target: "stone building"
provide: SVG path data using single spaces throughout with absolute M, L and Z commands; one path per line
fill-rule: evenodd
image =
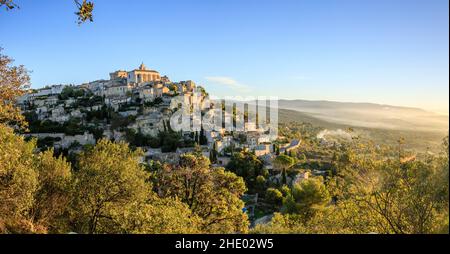
M 166 76 L 161 77 L 161 82 L 166 83 L 171 83 L 170 79 L 165 75 Z
M 137 90 L 138 95 L 140 99 L 146 102 L 147 101 L 152 101 L 156 97 L 155 92 L 153 87 L 149 86 L 143 86 Z
M 273 145 L 271 143 L 267 143 L 265 144 L 260 144 L 255 147 L 254 154 L 258 157 L 266 155 L 271 153 L 275 151 L 273 151 Z
M 159 81 L 161 80 L 161 77 L 158 71 L 147 69 L 145 65 L 143 63 L 138 67 L 140 68 L 128 72 L 127 81 L 130 83 L 141 83 Z
M 118 83 L 106 88 L 103 92 L 102 95 L 104 95 L 107 97 L 112 97 L 117 96 L 122 97 L 126 95 L 127 95 L 127 93 L 132 91 L 132 86 L 131 86 L 127 84 Z
M 123 70 L 120 70 L 110 73 L 110 79 L 113 80 L 121 79 L 125 78 L 126 80 L 127 76 L 127 72 Z

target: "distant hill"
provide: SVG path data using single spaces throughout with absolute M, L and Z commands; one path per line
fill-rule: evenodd
M 449 120 L 448 116 L 444 116 L 417 108 L 403 107 L 370 103 L 352 103 L 344 102 L 322 101 L 292 100 L 280 100 L 278 107 L 281 109 L 287 109 L 297 111 L 310 118 L 315 118 L 323 123 L 347 125 L 358 127 L 376 128 L 398 130 L 428 131 L 435 132 L 448 132 L 448 124 Z

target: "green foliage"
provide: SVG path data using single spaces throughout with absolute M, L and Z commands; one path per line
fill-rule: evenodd
M 119 114 L 115 112 L 111 112 L 111 121 L 110 119 L 111 126 L 111 130 L 122 130 L 126 128 L 135 121 L 136 116 L 122 116 Z
M 267 181 L 265 177 L 261 175 L 258 175 L 256 179 L 256 184 L 255 188 L 258 193 L 262 193 L 265 189 L 267 184 Z
M 288 187 L 290 186 L 284 185 L 280 188 L 280 190 L 283 194 L 284 197 L 285 195 L 285 197 L 291 194 L 291 189 Z
M 74 0 L 77 8 L 77 12 L 75 12 L 78 18 L 78 24 L 81 24 L 87 21 L 93 22 L 93 15 L 94 3 L 89 1 L 84 0 L 81 4 L 78 0 Z M 15 8 L 19 9 L 19 7 L 15 2 L 14 0 L 0 0 L 0 7 L 4 6 L 7 10 L 11 10 Z
M 210 150 L 210 152 L 209 159 L 211 163 L 217 163 L 217 152 L 214 148 Z
M 448 180 L 442 182 L 442 176 L 448 174 L 448 167 L 442 161 L 446 160 L 448 165 L 448 157 L 430 157 L 422 161 L 416 160 L 406 160 L 394 157 L 388 160 L 379 157 L 379 152 L 370 146 L 361 148 L 364 152 L 364 157 L 358 156 L 344 156 L 340 163 L 339 175 L 333 182 L 333 190 L 338 202 L 338 208 L 351 203 L 355 212 L 366 213 L 372 220 L 365 221 L 363 225 L 358 225 L 361 229 L 384 233 L 426 233 L 439 232 L 443 230 L 442 225 L 448 225 L 448 219 L 442 219 L 448 216 L 448 190 Z M 349 220 L 349 216 L 345 216 L 344 220 Z M 361 154 L 361 152 L 353 154 Z
M 97 110 L 82 112 L 86 114 L 86 118 L 85 116 L 86 121 L 90 122 L 94 120 L 105 120 L 109 119 L 112 113 L 112 109 L 107 107 L 105 106 L 107 105 L 103 105 L 99 110 Z
M 37 142 L 36 146 L 42 150 L 46 150 L 54 147 L 54 143 L 59 141 L 62 139 L 58 137 L 54 138 L 55 137 L 44 137 L 46 138 L 41 138 L 37 140 Z
M 27 143 L 20 137 L 14 135 L 12 130 L 0 124 L 0 145 L 1 143 L 0 155 L 0 232 L 24 232 L 31 231 L 29 225 L 29 211 L 33 205 L 34 195 L 37 189 L 38 181 L 38 175 L 33 166 L 35 157 L 33 151 L 35 144 L 34 142 Z
M 125 137 L 130 146 L 135 147 L 143 147 L 148 146 L 154 148 L 161 148 L 162 152 L 175 152 L 179 148 L 189 147 L 193 147 L 195 143 L 183 139 L 180 133 L 172 131 L 173 130 L 161 131 L 159 132 L 157 137 L 152 137 L 154 136 L 144 134 L 141 132 L 137 132 L 133 129 L 126 128 L 125 131 Z
M 155 187 L 157 192 L 164 197 L 171 197 L 178 198 L 190 208 L 192 212 L 202 219 L 200 227 L 202 232 L 215 233 L 233 233 L 246 232 L 248 227 L 247 215 L 242 211 L 244 204 L 240 198 L 246 190 L 243 179 L 230 172 L 225 171 L 223 168 L 211 168 L 209 160 L 206 157 L 189 154 L 182 156 L 178 165 L 174 166 L 167 165 L 155 174 Z
M 268 176 L 264 175 L 263 166 L 262 162 L 253 154 L 249 152 L 240 152 L 238 153 L 233 153 L 232 157 L 226 168 L 232 172 L 236 173 L 239 176 L 243 177 L 250 192 L 252 193 L 256 192 L 257 184 L 256 180 L 258 176 Z
M 283 201 L 283 194 L 278 189 L 272 188 L 268 188 L 266 191 L 265 196 L 265 200 L 271 204 L 277 206 L 281 206 L 281 205 Z
M 201 86 L 196 87 L 201 90 L 200 91 L 203 97 L 209 96 L 208 95 L 208 93 L 207 93 L 205 88 Z
M 117 211 L 116 221 L 120 224 L 120 229 L 117 230 L 118 233 L 135 234 L 140 234 L 144 233 L 149 234 L 189 234 L 200 233 L 199 228 L 199 223 L 200 219 L 195 215 L 191 211 L 185 204 L 175 199 L 168 198 L 162 199 L 153 196 L 148 202 L 139 204 L 133 203 L 124 209 Z
M 116 214 L 130 204 L 137 203 L 142 203 L 149 198 L 150 191 L 150 187 L 146 182 L 149 176 L 139 164 L 138 159 L 142 154 L 140 150 L 133 152 L 129 150 L 128 145 L 121 143 L 115 144 L 103 139 L 99 141 L 95 147 L 85 152 L 80 156 L 78 170 L 75 174 L 75 182 L 74 189 L 77 195 L 74 199 L 73 207 L 74 215 L 73 223 L 76 224 L 77 232 L 84 233 L 102 233 L 119 231 L 114 222 Z
M 15 106 L 14 102 L 17 97 L 23 95 L 24 89 L 28 88 L 30 79 L 28 70 L 21 65 L 17 66 L 12 65 L 14 60 L 5 55 L 1 54 L 2 49 L 0 46 L 0 124 L 5 124 L 21 130 L 26 130 L 27 124 L 19 108 Z M 10 8 L 16 6 L 10 1 L 2 1 L 0 5 L 5 5 Z
M 70 177 L 70 166 L 63 158 L 54 158 L 51 150 L 44 153 L 36 153 L 36 144 L 35 139 L 27 143 L 22 137 L 15 135 L 10 128 L 0 125 L 0 169 L 0 232 L 5 233 L 42 233 L 50 231 L 58 231 L 60 226 L 57 220 L 62 214 L 67 201 L 68 180 Z
M 275 167 L 276 167 L 279 169 L 286 169 L 292 167 L 295 162 L 293 158 L 287 155 L 283 154 L 276 157 L 273 163 L 274 163 Z
M 315 177 L 313 178 L 309 178 L 302 181 L 298 184 L 296 184 L 292 187 L 290 195 L 287 196 L 283 202 L 283 209 L 284 213 L 299 214 L 305 221 L 309 219 L 314 216 L 317 210 L 323 209 L 330 201 L 330 196 L 328 191 L 325 185 L 324 185 L 322 177 Z
M 104 131 L 103 129 L 98 127 L 97 127 L 90 126 L 86 127 L 86 130 L 90 133 L 92 133 L 96 141 L 97 141 L 104 137 L 103 136 Z
M 252 232 L 257 233 L 393 233 L 401 234 L 422 233 L 448 233 L 448 137 L 445 137 L 442 154 L 436 156 L 428 155 L 420 159 L 408 156 L 401 148 L 382 148 L 356 141 L 351 145 L 347 145 L 335 156 L 337 171 L 337 175 L 327 180 L 326 186 L 320 178 L 310 178 L 293 187 L 284 200 L 283 214 L 277 213 L 269 224 L 257 226 Z
M 139 149 L 132 152 L 125 143 L 113 143 L 103 139 L 98 142 L 96 146 L 87 151 L 82 153 L 79 159 L 78 171 L 74 175 L 74 196 L 70 211 L 70 224 L 74 226 L 75 231 L 81 233 L 198 233 L 198 218 L 191 212 L 187 206 L 175 199 L 167 198 L 161 199 L 152 191 L 149 179 L 150 175 L 138 161 L 142 153 Z
M 145 107 L 149 107 L 149 108 L 157 106 L 163 102 L 162 98 L 160 97 L 155 98 L 153 101 L 151 101 L 145 102 L 144 105 Z
M 173 92 L 177 92 L 178 91 L 178 87 L 174 84 L 173 84 L 169 86 L 169 90 Z
M 19 6 L 13 2 L 15 1 L 11 0 L 0 0 L 0 7 L 3 6 L 5 6 L 6 10 L 10 10 L 15 8 Z
M 330 184 L 336 198 L 338 208 L 351 207 L 344 215 L 343 220 L 352 222 L 359 231 L 370 231 L 386 233 L 427 233 L 439 231 L 439 224 L 449 223 L 442 220 L 442 214 L 448 214 L 448 199 L 445 201 L 437 197 L 447 192 L 443 186 L 448 186 L 448 184 L 437 180 L 444 174 L 445 170 L 441 163 L 442 159 L 430 157 L 424 160 L 405 160 L 398 155 L 405 153 L 402 151 L 374 149 L 371 145 L 359 146 L 355 148 L 346 148 L 343 154 L 337 157 L 338 175 Z M 355 213 L 366 214 L 371 220 L 354 222 L 351 216 Z M 385 154 L 391 154 L 391 159 L 386 160 Z
M 169 129 L 168 131 L 159 132 L 158 135 L 159 140 L 162 152 L 175 152 L 178 147 L 183 147 L 185 146 L 182 138 L 180 133 L 176 132 L 173 131 Z
M 208 144 L 207 137 L 206 139 L 205 133 L 203 129 L 204 128 L 202 128 L 199 135 L 199 144 L 202 145 L 206 145 Z
M 63 133 L 69 135 L 79 135 L 83 134 L 87 130 L 81 124 L 79 119 L 73 118 L 68 121 L 63 123 L 55 122 L 49 120 L 41 121 L 37 121 L 29 122 L 29 129 L 31 133 Z
M 78 24 L 81 24 L 89 20 L 91 22 L 93 22 L 93 15 L 94 3 L 89 1 L 83 0 L 83 2 L 81 3 L 77 0 L 75 0 L 78 10 L 75 14 L 78 16 Z
M 86 107 L 90 107 L 97 106 L 103 104 L 103 97 L 99 96 L 92 96 L 91 92 L 89 91 L 85 91 L 80 89 L 78 90 L 74 90 L 76 91 L 74 97 L 75 95 L 76 101 L 69 107 L 73 108 Z
M 119 105 L 119 107 L 118 111 L 122 112 L 131 110 L 135 110 L 141 106 L 142 105 L 137 102 L 130 102 L 123 104 Z M 132 95 L 128 96 L 131 97 L 131 96 Z
M 76 99 L 85 95 L 85 91 L 81 89 L 74 88 L 73 86 L 66 86 L 58 96 L 59 99 L 62 100 L 66 100 L 70 98 L 72 98 Z
M 270 223 L 261 225 L 256 225 L 256 227 L 251 230 L 251 233 L 266 234 L 321 234 L 325 233 L 330 234 L 348 234 L 353 232 L 340 221 L 337 215 L 337 212 L 332 209 L 326 209 L 316 214 L 316 215 L 306 222 L 297 214 L 287 214 L 275 213 Z
M 50 232 L 57 232 L 62 233 L 68 228 L 65 224 L 65 215 L 66 209 L 70 202 L 70 198 L 71 194 L 70 190 L 71 186 L 71 165 L 62 157 L 55 158 L 54 155 L 53 148 L 43 153 L 37 155 L 37 160 L 35 164 L 35 169 L 38 174 L 38 187 L 34 195 L 34 203 L 30 213 L 32 216 L 34 222 L 38 222 L 39 225 L 46 228 Z
M 287 182 L 287 178 L 286 173 L 287 175 L 287 170 L 291 168 L 294 165 L 295 161 L 293 158 L 285 154 L 281 154 L 276 157 L 273 162 L 274 168 L 278 170 L 282 173 L 282 180 L 283 184 L 286 184 Z
M 146 135 L 141 132 L 137 132 L 133 129 L 126 129 L 125 133 L 125 137 L 130 146 L 135 147 L 141 147 L 148 146 L 152 148 L 157 148 L 161 147 L 161 139 L 157 137 L 154 137 L 150 135 Z

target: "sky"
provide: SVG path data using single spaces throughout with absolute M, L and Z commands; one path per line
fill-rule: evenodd
M 218 96 L 276 96 L 287 99 L 327 100 L 351 102 L 366 102 L 417 107 L 448 114 L 449 102 L 449 8 L 447 0 L 202 0 L 95 0 L 94 22 L 77 26 L 74 0 L 15 0 L 21 9 L 7 11 L 0 9 L 0 47 L 4 48 L 3 52 L 31 70 L 32 87 L 37 88 L 47 85 L 64 83 L 75 84 L 101 79 L 107 79 L 110 72 L 120 69 L 133 70 L 143 62 L 146 66 L 168 76 L 172 81 L 192 80 L 206 88 L 210 94 Z

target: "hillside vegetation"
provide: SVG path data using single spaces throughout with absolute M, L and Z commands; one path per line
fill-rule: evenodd
M 446 136 L 448 129 L 436 130 L 424 130 L 402 129 L 398 129 L 374 127 L 363 127 L 350 124 L 337 123 L 330 120 L 325 120 L 308 113 L 285 109 L 279 109 L 279 122 L 283 124 L 291 122 L 305 123 L 309 123 L 317 127 L 322 130 L 339 130 L 337 129 L 345 130 L 350 128 L 364 140 L 371 140 L 378 144 L 395 145 L 400 138 L 403 138 L 405 142 L 405 149 L 411 149 L 420 152 L 427 152 L 425 151 L 437 152 L 440 148 L 442 138 Z

